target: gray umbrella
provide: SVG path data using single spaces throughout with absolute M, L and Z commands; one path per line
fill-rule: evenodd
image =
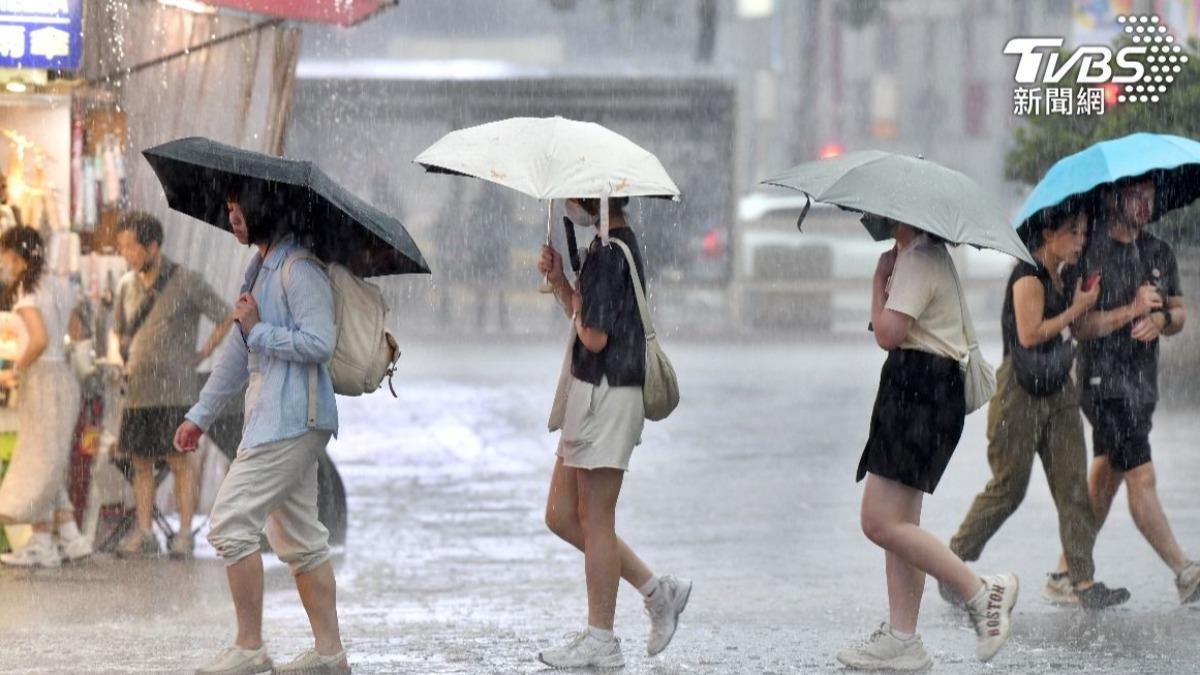
M 815 200 L 871 215 L 890 218 L 939 236 L 950 242 L 997 250 L 1031 263 L 1032 257 L 992 199 L 973 181 L 963 174 L 922 158 L 869 150 L 801 164 L 763 183 L 798 190 Z M 867 217 L 863 223 L 874 239 L 883 240 L 891 236 L 878 220 Z

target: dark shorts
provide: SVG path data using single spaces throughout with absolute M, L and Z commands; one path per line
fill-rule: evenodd
M 1093 430 L 1093 452 L 1096 457 L 1107 457 L 1113 468 L 1125 472 L 1151 461 L 1151 449 L 1149 437 L 1152 426 L 1152 418 L 1156 406 L 1154 402 L 1140 403 L 1121 398 L 1099 399 L 1084 397 L 1081 407 Z
M 149 458 L 161 458 L 174 449 L 174 436 L 178 427 L 184 420 L 189 407 L 149 407 L 147 408 L 128 408 L 123 411 L 120 435 L 120 449 L 125 455 Z
M 963 375 L 957 361 L 915 350 L 891 350 L 883 367 L 870 425 L 870 434 L 861 458 L 856 479 L 861 481 L 868 472 L 932 494 L 944 472 L 962 434 L 966 413 Z

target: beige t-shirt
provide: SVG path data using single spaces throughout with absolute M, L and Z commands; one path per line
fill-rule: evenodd
M 899 348 L 918 350 L 960 361 L 967 356 L 968 348 L 963 328 L 963 316 L 952 259 L 944 244 L 935 242 L 922 234 L 899 252 L 893 273 L 888 283 L 888 299 L 884 307 L 914 318 L 914 324 Z

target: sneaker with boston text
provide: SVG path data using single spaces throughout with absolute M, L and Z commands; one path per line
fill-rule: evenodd
M 1019 580 L 1015 574 L 999 574 L 980 578 L 984 585 L 983 592 L 967 604 L 967 611 L 978 638 L 976 657 L 983 662 L 990 661 L 1011 636 L 1011 614 L 1018 598 Z
M 588 629 L 573 636 L 568 643 L 560 647 L 544 650 L 538 654 L 538 659 L 544 664 L 553 668 L 587 668 L 591 667 L 609 669 L 623 668 L 625 664 L 618 637 L 607 641 L 595 637 Z
M 893 635 L 886 621 L 861 645 L 845 649 L 837 654 L 838 661 L 849 668 L 858 670 L 916 672 L 928 669 L 932 664 L 932 660 L 924 647 L 919 634 L 902 641 Z

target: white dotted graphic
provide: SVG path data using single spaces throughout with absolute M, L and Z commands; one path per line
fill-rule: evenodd
M 1182 73 L 1181 64 L 1188 62 L 1188 57 L 1164 24 L 1158 16 L 1148 15 L 1122 15 L 1115 18 L 1131 41 L 1145 50 L 1144 60 L 1147 65 L 1141 79 L 1135 84 L 1125 84 L 1123 92 L 1116 97 L 1118 102 L 1143 103 L 1159 102 L 1175 78 L 1171 73 Z

